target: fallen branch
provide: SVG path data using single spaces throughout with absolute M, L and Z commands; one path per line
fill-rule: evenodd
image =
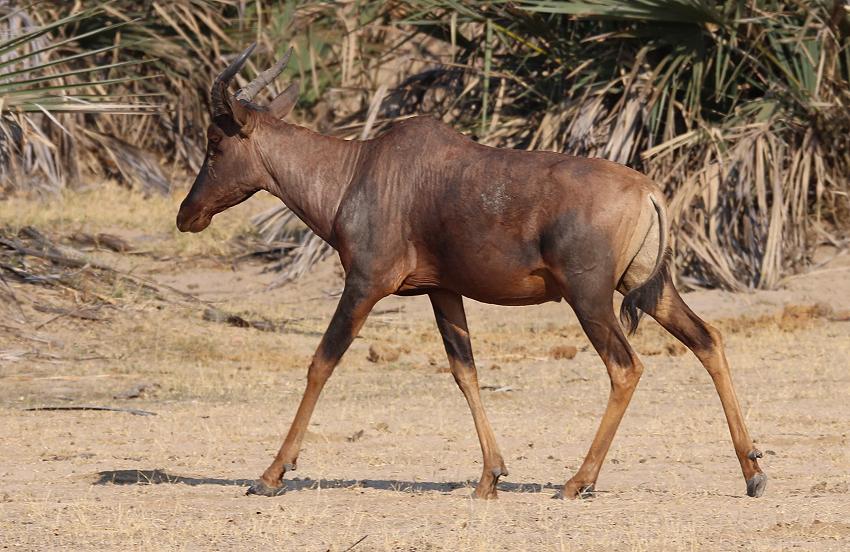
M 28 227 L 21 230 L 20 234 L 34 241 L 37 247 L 31 247 L 14 238 L 8 237 L 0 237 L 0 244 L 21 255 L 43 259 L 59 266 L 83 270 L 88 269 L 94 269 L 102 271 L 112 277 L 126 280 L 153 294 L 157 299 L 169 301 L 162 290 L 166 290 L 188 299 L 199 301 L 196 297 L 163 284 L 154 283 L 147 279 L 116 268 L 107 264 L 88 258 L 84 253 L 71 247 L 55 245 L 34 228 Z M 71 282 L 67 281 L 67 274 L 62 274 L 45 276 L 31 273 L 6 263 L 0 263 L 0 267 L 12 274 L 24 283 L 47 283 L 51 284 L 62 283 L 67 287 L 76 288 Z M 95 295 L 92 291 L 86 291 Z
M 33 332 L 27 332 L 25 329 L 0 323 L 0 329 L 8 331 L 19 338 L 49 345 L 56 345 L 59 341 L 46 336 L 40 335 Z
M 97 312 L 101 306 L 87 308 L 69 309 L 38 304 L 34 304 L 33 307 L 37 311 L 49 314 L 57 315 L 36 326 L 35 329 L 38 330 L 50 323 L 58 319 L 65 317 L 69 317 L 95 321 L 102 321 L 106 318 Z
M 102 406 L 82 405 L 80 406 L 50 406 L 25 408 L 24 411 L 75 411 L 79 410 L 102 411 L 110 411 L 130 413 L 131 414 L 141 416 L 153 416 L 158 415 L 153 412 L 136 409 L 110 407 Z
M 263 331 L 268 331 L 273 332 L 277 329 L 273 323 L 263 320 L 247 320 L 239 315 L 228 313 L 220 309 L 213 307 L 208 307 L 203 314 L 203 319 L 208 321 L 228 324 L 232 326 L 245 328 L 250 327 Z
M 130 252 L 132 248 L 130 244 L 125 240 L 117 236 L 104 233 L 100 233 L 93 235 L 82 232 L 77 232 L 68 237 L 70 240 L 78 244 L 86 247 L 105 248 L 115 252 L 124 253 Z

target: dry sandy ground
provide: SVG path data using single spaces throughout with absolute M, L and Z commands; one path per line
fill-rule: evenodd
M 29 338 L 0 328 L 0 546 L 17 549 L 180 550 L 488 550 L 850 550 L 850 323 L 821 309 L 785 308 L 827 301 L 836 313 L 850 308 L 850 271 L 846 262 L 789 282 L 784 290 L 741 295 L 713 292 L 690 293 L 685 299 L 725 330 L 733 375 L 749 427 L 765 456 L 762 465 L 770 478 L 764 498 L 747 498 L 720 405 L 707 374 L 690 354 L 684 355 L 648 320 L 634 340 L 647 368 L 605 464 L 594 499 L 558 502 L 550 497 L 580 463 L 602 413 L 608 388 L 606 372 L 564 304 L 507 308 L 467 303 L 485 403 L 512 475 L 501 482 L 499 501 L 474 501 L 469 495 L 480 472 L 480 453 L 467 406 L 451 379 L 426 298 L 389 298 L 381 303 L 331 379 L 319 404 L 288 493 L 278 498 L 247 497 L 244 489 L 269 463 L 294 413 L 303 385 L 307 363 L 333 308 L 340 283 L 333 263 L 325 263 L 314 277 L 268 292 L 264 286 L 274 278 L 255 263 L 236 265 L 199 256 L 111 256 L 113 261 L 159 282 L 186 290 L 227 310 L 285 325 L 281 332 L 265 332 L 202 320 L 203 306 L 157 301 L 133 289 L 112 289 L 102 320 L 82 320 L 34 311 L 35 302 L 67 300 L 67 292 L 12 283 L 24 307 L 17 316 L 34 332 Z M 156 416 L 97 411 L 24 411 L 28 407 L 83 404 L 145 409 Z M 368 362 L 367 351 L 375 343 L 403 350 L 396 362 Z M 552 360 L 548 352 L 556 345 L 575 345 L 580 350 L 574 359 Z M 136 399 L 113 398 L 138 384 L 156 384 Z M 127 227 L 114 231 L 138 237 Z

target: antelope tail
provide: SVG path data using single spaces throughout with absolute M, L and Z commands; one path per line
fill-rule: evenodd
M 665 281 L 669 276 L 669 265 L 671 253 L 667 246 L 667 219 L 664 207 L 651 193 L 649 198 L 655 209 L 658 218 L 659 238 L 659 249 L 656 264 L 651 274 L 642 284 L 631 290 L 624 297 L 620 311 L 620 319 L 629 334 L 636 332 L 642 313 L 652 309 L 657 305 L 663 291 Z

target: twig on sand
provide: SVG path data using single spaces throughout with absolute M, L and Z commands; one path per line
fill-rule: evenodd
M 348 552 L 350 551 L 359 544 L 365 540 L 368 536 L 368 534 L 362 537 L 357 541 L 354 543 L 349 547 L 342 552 Z M 330 552 L 330 549 L 328 549 L 328 552 Z
M 24 381 L 77 381 L 85 379 L 112 378 L 131 377 L 123 374 L 101 374 L 79 375 L 63 375 L 39 376 L 32 373 L 20 373 L 0 376 L 1 380 Z M 10 351 L 0 352 L 0 359 L 6 359 L 11 358 Z M 92 357 L 90 358 L 83 358 L 83 360 L 106 358 L 107 357 Z M 27 352 L 23 351 L 18 353 L 20 357 L 25 356 Z M 71 359 L 70 360 L 78 361 L 81 359 Z M 12 355 L 17 352 L 11 351 Z
M 124 412 L 140 416 L 153 416 L 158 415 L 153 412 L 136 409 L 86 405 L 82 405 L 78 406 L 49 406 L 25 408 L 24 411 L 59 411 L 82 410 L 107 411 Z

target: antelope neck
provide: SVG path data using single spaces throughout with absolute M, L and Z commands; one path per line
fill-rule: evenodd
M 319 134 L 298 126 L 278 121 L 274 126 L 264 125 L 258 140 L 260 155 L 273 181 L 273 185 L 268 191 L 280 199 L 315 233 L 332 245 L 333 226 L 340 203 L 354 177 L 363 146 L 362 142 L 344 140 Z

